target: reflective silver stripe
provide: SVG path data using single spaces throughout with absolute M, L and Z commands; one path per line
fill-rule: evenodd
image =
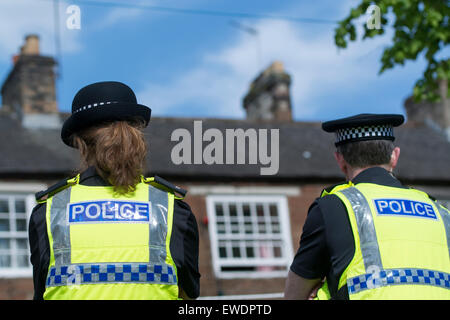
M 375 268 L 379 270 L 383 269 L 381 259 L 381 257 L 372 215 L 370 207 L 364 195 L 355 187 L 351 187 L 338 192 L 342 194 L 348 199 L 353 209 L 355 215 L 360 241 L 360 246 L 365 268 L 367 272 Z
M 437 203 L 436 204 L 436 205 L 442 218 L 446 234 L 447 240 L 447 244 L 449 252 L 449 258 L 450 256 L 450 212 Z
M 53 241 L 53 249 L 55 260 L 55 265 L 67 265 L 71 263 L 70 234 L 70 230 L 66 213 L 67 206 L 70 201 L 71 187 L 69 187 L 53 196 L 50 211 L 50 222 Z
M 177 285 L 177 279 L 174 268 L 168 265 L 164 265 L 141 263 L 95 263 L 93 264 L 76 264 L 50 267 L 48 279 L 47 280 L 47 287 L 67 286 L 88 284 L 111 283 L 139 283 L 160 284 Z
M 398 269 L 391 269 L 381 270 L 373 273 L 369 273 L 352 278 L 348 280 L 348 290 L 349 294 L 355 294 L 365 290 L 394 285 L 425 285 L 441 287 L 446 289 L 450 289 L 450 274 L 445 272 L 425 269 L 405 268 Z
M 159 189 L 149 185 L 149 201 L 151 204 L 151 216 L 149 226 L 149 253 L 150 263 L 165 264 L 165 260 L 167 255 L 166 248 L 166 242 L 168 227 L 168 193 Z

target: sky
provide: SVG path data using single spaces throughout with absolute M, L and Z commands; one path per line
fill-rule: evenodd
M 36 34 L 40 36 L 42 54 L 57 57 L 59 63 L 57 86 L 57 95 L 59 110 L 70 113 L 72 100 L 77 91 L 84 86 L 97 81 L 122 81 L 133 89 L 139 102 L 152 108 L 152 116 L 167 117 L 206 117 L 244 119 L 246 114 L 241 104 L 252 80 L 274 61 L 281 61 L 292 78 L 291 95 L 294 120 L 300 121 L 324 121 L 361 113 L 404 113 L 403 101 L 411 94 L 414 84 L 425 68 L 425 62 L 422 58 L 379 74 L 381 54 L 392 38 L 392 31 L 387 29 L 384 36 L 350 43 L 347 49 L 337 49 L 334 43 L 334 22 L 346 17 L 351 8 L 359 4 L 359 0 L 323 0 L 319 1 L 293 0 L 213 0 L 110 0 L 102 5 L 89 5 L 87 1 L 102 4 L 102 0 L 78 1 L 59 1 L 59 17 L 60 51 L 55 40 L 55 27 L 54 2 L 50 0 L 0 0 L 0 75 L 2 83 L 12 68 L 12 56 L 18 52 L 26 34 Z M 144 9 L 138 7 L 110 6 L 111 1 L 148 6 L 189 9 L 196 12 L 203 10 L 222 12 L 245 13 L 228 16 L 172 12 Z M 80 29 L 67 29 L 67 21 L 72 15 L 66 11 L 72 4 L 80 7 Z M 325 20 L 330 23 L 316 23 L 296 21 L 289 19 L 270 19 L 268 15 Z M 242 26 L 257 29 L 257 35 L 245 31 Z

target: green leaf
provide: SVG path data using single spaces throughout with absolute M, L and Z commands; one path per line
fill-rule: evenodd
M 421 77 L 416 83 L 413 89 L 413 96 L 419 100 L 427 99 L 434 101 L 440 97 L 436 93 L 437 79 L 447 79 L 450 86 L 450 59 L 438 58 L 441 51 L 449 44 L 450 36 L 449 18 L 450 14 L 450 2 L 446 0 L 381 0 L 375 1 L 361 0 L 359 5 L 349 11 L 349 16 L 339 22 L 335 32 L 335 45 L 340 48 L 346 48 L 349 41 L 357 41 L 357 27 L 354 23 L 363 23 L 363 39 L 373 38 L 382 34 L 389 28 L 393 28 L 394 33 L 391 46 L 385 49 L 381 57 L 381 65 L 379 74 L 398 65 L 402 65 L 408 60 L 416 60 L 418 56 L 424 54 L 427 64 L 426 68 Z M 381 14 L 380 18 L 382 29 L 368 29 L 367 24 L 358 17 L 365 14 L 367 9 L 372 4 L 376 4 L 380 9 Z M 392 25 L 388 25 L 387 15 L 388 11 L 393 18 Z

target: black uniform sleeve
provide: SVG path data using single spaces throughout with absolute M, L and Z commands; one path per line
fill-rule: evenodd
M 199 237 L 196 219 L 188 204 L 180 200 L 175 200 L 174 209 L 174 215 L 173 228 L 170 246 L 171 253 L 177 268 L 179 285 L 188 296 L 193 299 L 198 297 L 200 293 L 200 282 L 199 284 L 200 275 L 198 267 L 199 247 Z
M 291 271 L 304 278 L 311 279 L 324 278 L 328 273 L 330 266 L 330 258 L 327 246 L 325 225 L 321 210 L 316 200 L 310 207 L 303 229 L 300 241 L 300 245 L 298 250 L 290 267 Z
M 46 203 L 42 204 L 38 204 L 33 210 L 30 218 L 29 227 L 29 242 L 31 254 L 30 260 L 33 267 L 34 299 L 37 300 L 42 300 L 45 289 L 45 283 L 47 275 L 50 257 L 49 243 L 47 234 L 46 217 Z

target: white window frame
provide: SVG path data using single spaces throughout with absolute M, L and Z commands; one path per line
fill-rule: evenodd
M 32 210 L 36 204 L 36 201 L 34 195 L 37 192 L 47 188 L 46 184 L 34 183 L 8 183 L 0 182 L 0 199 L 8 199 L 9 208 L 14 210 L 14 197 L 19 197 L 25 200 L 26 231 L 16 231 L 12 227 L 10 231 L 0 231 L 0 238 L 18 239 L 22 239 L 26 240 L 26 251 L 28 262 L 30 257 L 29 239 L 28 230 L 29 221 Z M 3 250 L 9 250 L 12 258 L 12 266 L 7 268 L 0 268 L 0 278 L 27 278 L 32 277 L 32 268 L 31 264 L 25 268 L 16 266 L 16 259 L 13 257 L 25 252 L 25 249 L 18 249 L 14 240 L 10 242 L 11 247 Z M 14 218 L 15 216 L 15 211 L 9 214 L 9 219 Z M 10 225 L 15 226 L 15 218 Z
M 207 204 L 208 224 L 211 247 L 211 251 L 214 273 L 217 278 L 227 279 L 244 278 L 271 278 L 286 277 L 288 271 L 293 258 L 293 253 L 291 232 L 290 225 L 290 218 L 286 196 L 280 195 L 232 195 L 228 194 L 222 195 L 213 194 L 206 197 Z M 267 204 L 276 202 L 280 226 L 280 233 L 276 234 L 277 239 L 274 238 L 275 234 L 253 234 L 248 240 L 266 240 L 281 241 L 281 257 L 271 258 L 223 258 L 219 257 L 219 241 L 236 239 L 242 241 L 242 235 L 230 233 L 218 235 L 215 207 L 216 202 L 233 204 L 234 203 L 250 203 L 254 211 L 254 204 L 259 203 Z M 234 266 L 252 266 L 259 267 L 270 266 L 285 267 L 285 270 L 255 271 L 222 271 L 221 267 L 232 267 Z M 254 222 L 255 211 L 252 214 Z

